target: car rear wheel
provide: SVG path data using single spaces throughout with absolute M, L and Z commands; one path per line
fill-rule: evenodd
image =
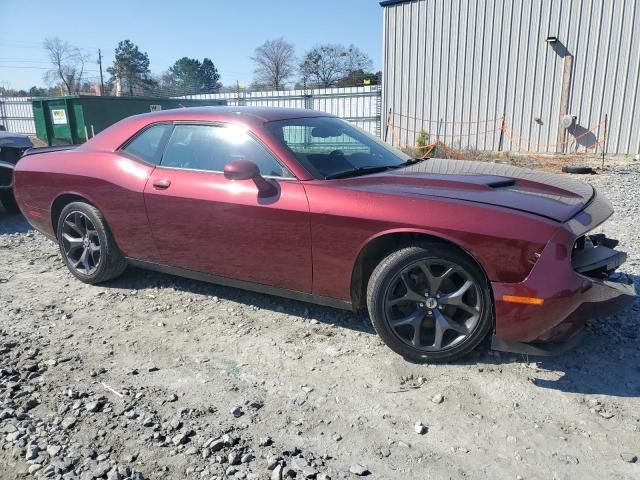
M 367 295 L 368 308 L 375 330 L 390 348 L 407 359 L 416 362 L 448 361 L 462 357 L 478 346 L 491 330 L 493 319 L 491 297 L 488 284 L 481 269 L 469 258 L 455 248 L 438 243 L 401 249 L 389 255 L 376 267 L 369 280 Z
M 122 274 L 127 265 L 126 260 L 118 248 L 110 231 L 101 213 L 94 206 L 81 202 L 73 202 L 64 207 L 59 217 L 57 229 L 57 236 L 61 255 L 72 274 L 85 283 L 96 284 L 115 278 Z
M 8 213 L 13 214 L 19 213 L 20 211 L 12 191 L 5 191 L 0 193 L 0 201 Z

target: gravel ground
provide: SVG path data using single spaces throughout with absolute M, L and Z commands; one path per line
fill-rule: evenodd
M 411 365 L 381 344 L 365 316 L 133 269 L 105 286 L 87 286 L 74 279 L 63 266 L 54 244 L 30 229 L 22 218 L 0 212 L 0 478 L 142 479 L 303 478 L 332 479 L 366 477 L 382 479 L 498 478 L 503 479 L 635 479 L 640 478 L 640 402 L 639 303 L 630 312 L 591 323 L 585 341 L 573 352 L 560 357 L 543 359 L 480 351 L 464 362 L 447 365 Z M 637 223 L 640 218 L 640 165 L 631 163 L 588 178 L 616 205 L 616 215 L 601 229 L 618 240 L 630 256 L 623 270 L 632 275 L 640 288 L 640 247 L 637 243 Z

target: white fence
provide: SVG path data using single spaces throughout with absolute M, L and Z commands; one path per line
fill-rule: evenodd
M 31 101 L 33 97 L 0 97 L 0 125 L 4 127 L 7 131 L 31 135 L 36 135 L 33 111 Z
M 381 90 L 379 86 L 362 86 L 360 87 L 346 87 L 334 88 L 274 91 L 204 94 L 188 95 L 178 98 L 201 99 L 224 99 L 230 105 L 265 106 L 292 108 L 306 108 L 326 112 L 340 117 L 377 136 L 381 136 Z M 9 131 L 31 135 L 35 135 L 35 126 L 31 101 L 32 97 L 0 97 L 0 123 Z
M 181 98 L 196 99 L 225 99 L 229 105 L 252 106 L 263 106 L 289 108 L 303 108 L 326 112 L 340 117 L 377 136 L 381 136 L 381 90 L 379 86 L 362 86 L 360 87 L 342 87 L 286 90 L 280 91 L 233 92 L 223 93 L 187 95 Z

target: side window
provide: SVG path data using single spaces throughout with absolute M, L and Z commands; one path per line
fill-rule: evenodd
M 215 171 L 220 173 L 227 163 L 238 160 L 250 160 L 257 164 L 262 175 L 268 176 L 291 177 L 291 173 L 275 159 L 273 155 L 249 134 L 247 130 L 239 126 L 189 125 L 176 125 L 168 142 L 162 158 L 161 165 L 167 167 Z
M 159 162 L 159 157 L 162 141 L 165 135 L 174 126 L 170 124 L 159 124 L 146 129 L 139 134 L 122 149 L 124 151 L 149 163 L 156 164 Z

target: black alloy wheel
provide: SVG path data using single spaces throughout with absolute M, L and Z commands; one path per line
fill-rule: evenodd
M 374 270 L 370 278 L 367 293 L 367 303 L 372 321 L 377 332 L 389 347 L 407 359 L 418 362 L 447 361 L 462 357 L 475 348 L 489 333 L 493 324 L 493 311 L 488 283 L 484 274 L 478 265 L 464 253 L 452 246 L 436 243 L 404 248 L 389 255 Z
M 100 264 L 102 251 L 97 230 L 92 222 L 84 213 L 77 211 L 71 211 L 63 220 L 61 241 L 63 252 L 70 265 L 79 272 L 85 275 L 90 275 L 94 273 Z
M 101 212 L 92 205 L 80 201 L 70 203 L 63 208 L 59 216 L 56 234 L 61 254 L 65 263 L 73 275 L 85 283 L 96 284 L 115 278 L 123 273 L 127 265 L 127 260 L 118 247 L 112 234 Z
M 474 329 L 479 321 L 483 307 L 483 300 L 480 294 L 480 289 L 471 276 L 463 267 L 444 260 L 420 260 L 403 269 L 389 286 L 386 293 L 385 304 L 386 319 L 400 339 L 411 347 L 426 351 L 440 351 L 463 342 Z

